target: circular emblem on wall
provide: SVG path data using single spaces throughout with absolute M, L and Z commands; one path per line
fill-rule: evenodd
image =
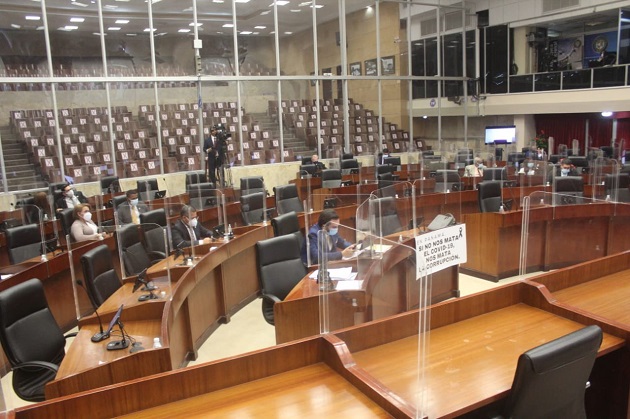
M 436 102 L 435 98 L 432 98 L 430 101 L 430 105 L 431 107 L 435 107 L 436 106 Z

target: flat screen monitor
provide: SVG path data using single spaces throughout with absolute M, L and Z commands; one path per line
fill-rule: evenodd
M 516 128 L 513 124 L 512 126 L 487 126 L 485 130 L 485 144 L 510 144 L 516 142 Z

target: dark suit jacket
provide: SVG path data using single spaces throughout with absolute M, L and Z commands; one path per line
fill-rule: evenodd
M 55 210 L 59 209 L 74 208 L 72 207 L 67 205 L 66 200 L 65 202 L 65 197 L 62 195 L 55 203 Z M 77 199 L 78 199 L 80 203 L 88 203 L 88 199 L 84 196 L 82 192 L 78 191 L 76 193 Z
M 179 248 L 190 247 L 191 245 L 191 240 L 189 232 L 187 227 L 180 219 L 173 224 L 171 228 L 171 233 L 173 249 Z M 212 231 L 206 228 L 198 222 L 197 226 L 193 229 L 195 233 L 197 240 L 200 240 L 207 237 L 212 237 Z
M 131 206 L 128 201 L 124 202 L 117 207 L 117 211 L 118 219 L 120 224 L 128 224 L 132 223 L 131 210 Z M 141 202 L 139 202 L 137 206 L 139 214 L 146 213 L 149 209 L 147 205 Z

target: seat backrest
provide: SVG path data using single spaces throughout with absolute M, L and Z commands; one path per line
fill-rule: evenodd
M 321 174 L 322 180 L 322 188 L 336 188 L 341 186 L 342 177 L 341 170 L 335 169 L 324 169 Z
M 299 198 L 297 188 L 295 184 L 291 184 L 287 185 L 283 185 L 274 187 L 274 192 L 276 203 L 276 207 L 278 214 L 284 214 L 292 211 L 299 212 L 303 212 L 304 210 L 303 205 Z
M 118 207 L 118 206 L 127 201 L 126 195 L 117 195 L 119 196 L 114 196 L 112 199 L 112 204 L 114 211 L 116 211 Z
M 597 326 L 589 326 L 527 351 L 519 357 L 511 391 L 504 406 L 503 416 L 513 418 L 553 417 L 558 418 L 586 418 L 584 406 L 584 396 L 587 382 L 602 340 L 602 330 Z
M 370 200 L 370 211 L 373 222 L 373 232 L 381 236 L 386 236 L 401 231 L 402 227 L 396 208 L 396 201 L 394 197 L 389 196 L 387 197 L 379 198 Z
M 352 158 L 351 159 L 343 160 L 341 162 L 341 166 L 342 174 L 351 174 L 354 170 L 358 175 L 359 164 L 357 160 Z
M 191 185 L 194 185 L 207 182 L 206 175 L 207 174 L 203 171 L 194 171 L 186 173 L 185 182 L 186 190 L 188 190 Z
M 70 208 L 67 208 L 62 210 L 62 211 L 58 213 L 58 218 L 60 219 L 63 232 L 64 236 L 70 235 L 71 242 L 74 242 L 74 239 L 70 233 L 71 231 L 71 227 L 75 219 L 74 216 L 74 209 Z
M 241 209 L 244 224 L 249 225 L 262 222 L 264 213 L 263 204 L 265 197 L 263 192 L 258 192 L 256 193 L 249 194 L 240 197 Z
M 298 218 L 296 212 L 292 211 L 278 216 L 272 219 L 271 222 L 275 237 L 283 235 L 291 234 L 295 235 L 298 239 L 299 245 L 300 250 L 304 241 L 304 237 L 300 229 Z
M 554 191 L 556 195 L 554 195 L 554 205 L 562 205 L 579 204 L 583 202 L 583 178 L 580 176 L 558 176 L 554 178 Z
M 478 203 L 480 212 L 498 212 L 502 203 L 501 185 L 501 181 L 492 181 L 486 180 L 478 184 Z
M 167 226 L 166 214 L 164 208 L 152 210 L 146 212 L 139 215 L 139 219 L 141 224 L 156 224 L 163 227 Z
M 40 255 L 42 250 L 41 233 L 39 224 L 29 224 L 10 228 L 5 231 L 9 260 L 11 264 L 17 264 Z
M 140 239 L 137 225 L 133 224 L 127 224 L 118 229 L 119 246 L 121 247 L 123 262 L 127 276 L 137 275 L 138 274 L 151 265 L 151 261 Z
M 245 177 L 240 179 L 240 183 L 241 195 L 246 195 L 258 192 L 265 192 L 264 187 L 264 182 L 263 177 L 259 176 L 260 177 Z
M 110 250 L 107 245 L 100 245 L 87 252 L 80 258 L 83 274 L 85 286 L 89 297 L 94 307 L 98 307 L 123 285 L 122 284 L 113 266 Z
M 507 180 L 507 171 L 503 168 L 485 168 L 483 171 L 483 180 Z
M 284 235 L 260 241 L 256 244 L 256 248 L 258 259 L 259 276 L 261 280 L 261 286 L 263 293 L 275 295 L 282 300 L 306 274 L 307 271 L 300 257 L 300 248 L 297 238 L 293 235 Z
M 61 330 L 50 311 L 41 281 L 37 279 L 30 279 L 0 292 L 0 341 L 7 358 L 12 366 L 31 361 L 46 361 L 58 365 L 60 364 L 65 354 L 64 350 L 65 340 Z M 14 370 L 13 382 L 17 392 L 16 384 L 34 381 L 33 376 L 43 375 L 41 369 L 34 370 L 26 368 Z M 42 387 L 45 382 L 39 383 Z
M 436 183 L 435 188 L 435 192 L 457 191 L 462 189 L 461 179 L 457 170 L 437 170 L 435 178 Z
M 103 193 L 111 193 L 120 191 L 119 176 L 103 176 L 100 180 L 101 189 Z

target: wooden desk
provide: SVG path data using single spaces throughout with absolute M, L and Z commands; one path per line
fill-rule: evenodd
M 555 269 L 598 258 L 628 249 L 630 242 L 630 206 L 603 202 L 594 204 L 537 207 L 530 211 L 527 262 L 528 271 Z M 518 274 L 523 216 L 522 211 L 512 211 L 504 213 L 491 213 L 463 214 L 463 221 L 467 227 L 468 262 L 460 266 L 463 272 L 494 281 Z
M 80 417 L 102 418 L 129 415 L 133 417 L 167 417 L 205 414 L 209 411 L 242 415 L 260 413 L 276 417 L 284 415 L 319 417 L 338 412 L 369 416 L 415 417 L 417 393 L 425 390 L 429 417 L 452 417 L 471 412 L 481 413 L 504 398 L 510 388 L 518 356 L 525 351 L 589 324 L 599 324 L 606 332 L 593 371 L 591 387 L 586 393 L 588 414 L 597 412 L 596 417 L 616 417 L 627 412 L 628 396 L 614 390 L 614 386 L 628 384 L 628 378 L 622 370 L 611 368 L 628 359 L 624 330 L 559 306 L 548 300 L 540 289 L 528 283 L 514 283 L 489 291 L 431 306 L 431 334 L 425 360 L 425 387 L 419 388 L 416 380 L 419 314 L 417 310 L 321 336 L 313 337 L 235 357 L 172 372 L 162 373 L 97 390 L 17 409 L 15 418 L 62 418 L 69 412 Z

